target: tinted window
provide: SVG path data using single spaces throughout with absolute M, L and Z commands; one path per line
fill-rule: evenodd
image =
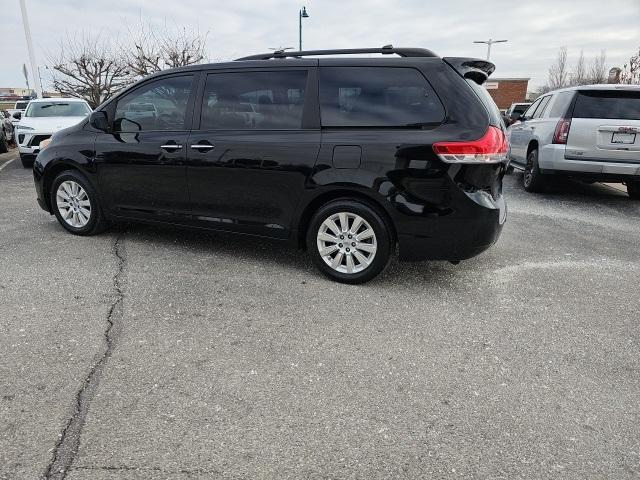
M 512 116 L 514 116 L 514 114 L 520 114 L 524 113 L 529 106 L 529 104 L 517 104 L 519 105 L 515 105 L 512 112 Z
M 320 72 L 320 96 L 322 125 L 332 127 L 379 127 L 418 126 L 422 124 L 440 123 L 444 117 L 444 108 L 435 93 L 426 80 L 417 70 L 409 68 L 359 67 L 323 67 Z
M 499 125 L 503 124 L 501 115 L 499 110 L 493 99 L 486 88 L 480 85 L 471 79 L 467 79 L 467 82 L 472 88 L 480 99 L 490 117 L 491 124 L 495 125 Z
M 16 102 L 15 107 L 15 109 L 19 109 L 22 110 L 26 109 L 27 106 L 29 102 Z
M 573 98 L 574 92 L 572 91 L 564 91 L 566 92 L 561 92 L 554 95 L 553 103 L 549 112 L 549 117 L 554 118 L 565 117 L 567 114 L 569 106 Z
M 540 103 L 541 99 L 542 98 L 539 98 L 530 105 L 528 109 L 524 112 L 523 116 L 527 118 L 532 118 L 535 111 Z
M 63 117 L 67 116 L 76 117 L 80 117 L 88 115 L 91 111 L 87 103 L 81 102 L 70 102 L 59 101 L 55 102 L 30 102 L 25 113 L 25 117 Z
M 551 97 L 549 96 L 545 96 L 547 97 L 543 97 L 538 107 L 534 113 L 532 118 L 540 118 L 543 114 L 549 101 Z
M 127 132 L 145 130 L 184 130 L 188 101 L 192 86 L 193 75 L 164 78 L 149 83 L 137 89 L 118 100 L 115 116 L 114 125 L 114 130 Z
M 573 113 L 573 118 L 621 119 L 624 120 L 640 120 L 640 92 L 622 91 L 583 91 L 578 94 Z
M 303 107 L 307 75 L 307 71 L 278 71 L 276 72 L 256 72 L 211 74 L 207 78 L 203 99 L 200 129 L 302 129 Z

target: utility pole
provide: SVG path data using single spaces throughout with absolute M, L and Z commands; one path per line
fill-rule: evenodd
M 302 51 L 302 19 L 305 18 L 309 18 L 309 16 L 306 10 L 306 6 L 303 6 L 301 10 L 299 12 L 299 51 Z
M 27 14 L 25 3 L 25 0 L 19 0 L 22 15 L 23 23 L 27 44 L 29 58 L 31 66 L 31 72 L 34 80 L 33 84 L 35 88 L 36 92 L 38 98 L 42 98 L 42 91 L 41 87 L 38 83 L 35 76 L 38 69 L 33 48 L 30 29 Z
M 478 43 L 487 44 L 487 61 L 491 60 L 490 59 L 491 48 L 492 44 L 497 43 L 503 43 L 509 41 L 507 40 L 494 40 L 490 38 L 487 40 L 479 41 L 475 41 L 472 43 Z

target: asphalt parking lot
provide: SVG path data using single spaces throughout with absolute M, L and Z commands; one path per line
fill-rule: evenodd
M 303 253 L 264 240 L 137 225 L 121 226 L 97 237 L 83 238 L 69 235 L 36 204 L 31 174 L 10 154 L 0 156 L 0 479 L 68 478 L 79 479 L 343 478 L 628 479 L 640 477 L 640 261 L 640 205 L 613 187 L 562 182 L 545 196 L 524 193 L 519 173 L 505 178 L 510 217 L 499 242 L 486 253 L 456 266 L 444 262 L 391 265 L 384 275 L 361 287 L 335 284 L 318 275 Z

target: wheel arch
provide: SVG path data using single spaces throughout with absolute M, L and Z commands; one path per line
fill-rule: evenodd
M 539 141 L 536 139 L 532 139 L 529 143 L 527 147 L 527 150 L 525 160 L 527 159 L 531 151 L 535 149 L 539 150 Z
M 317 210 L 327 203 L 340 199 L 349 199 L 363 202 L 375 210 L 387 225 L 392 238 L 392 242 L 396 243 L 398 239 L 396 228 L 392 216 L 384 205 L 384 199 L 377 198 L 369 193 L 352 187 L 342 186 L 338 186 L 324 191 L 316 195 L 311 199 L 302 207 L 297 220 L 296 236 L 295 240 L 298 247 L 304 248 L 306 244 L 306 235 L 311 219 Z
M 63 171 L 71 170 L 76 171 L 84 175 L 91 182 L 83 169 L 78 165 L 73 162 L 63 160 L 49 166 L 45 171 L 43 185 L 43 198 L 50 213 L 53 213 L 51 202 L 51 187 L 55 178 Z

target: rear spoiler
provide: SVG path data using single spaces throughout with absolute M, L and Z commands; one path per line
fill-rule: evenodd
M 488 61 L 478 59 L 461 57 L 446 57 L 442 59 L 452 67 L 464 78 L 471 79 L 481 86 L 495 70 L 495 65 Z

